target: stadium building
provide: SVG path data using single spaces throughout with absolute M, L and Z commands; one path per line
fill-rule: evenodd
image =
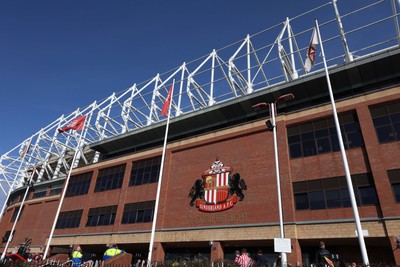
M 136 258 L 147 258 L 150 251 L 152 262 L 181 258 L 203 257 L 212 262 L 234 258 L 235 251 L 245 247 L 252 255 L 262 248 L 271 266 L 279 254 L 285 249 L 289 265 L 312 265 L 320 240 L 325 242 L 335 261 L 365 263 L 366 254 L 371 264 L 382 263 L 400 265 L 400 52 L 396 6 L 394 1 L 377 1 L 339 15 L 340 7 L 334 0 L 292 20 L 288 19 L 264 32 L 246 38 L 224 50 L 215 50 L 198 61 L 187 64 L 122 92 L 61 117 L 32 136 L 1 157 L 0 174 L 3 190 L 7 195 L 0 224 L 1 250 L 15 248 L 27 238 L 32 238 L 32 252 L 51 244 L 54 253 L 66 253 L 75 244 L 80 244 L 84 250 L 101 255 L 109 244 L 117 244 Z M 323 46 L 312 41 L 314 17 L 318 18 Z M 362 26 L 351 26 L 359 17 L 371 19 Z M 339 141 L 334 113 L 337 116 L 343 143 Z M 319 12 L 328 12 L 331 17 L 319 18 Z M 326 51 L 327 70 L 324 66 L 322 49 Z M 166 116 L 161 116 L 161 110 L 169 105 Z M 311 71 L 305 71 L 311 62 Z

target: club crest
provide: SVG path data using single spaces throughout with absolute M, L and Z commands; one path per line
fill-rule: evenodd
M 231 176 L 232 168 L 225 166 L 220 160 L 216 160 L 209 169 L 203 172 L 200 179 L 197 179 L 190 191 L 189 196 L 191 199 L 190 206 L 195 206 L 201 211 L 210 212 L 218 212 L 232 208 L 237 201 L 242 201 L 244 197 L 243 190 L 248 189 L 244 181 L 237 172 Z

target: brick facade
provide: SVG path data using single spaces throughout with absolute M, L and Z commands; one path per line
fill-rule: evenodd
M 153 259 L 160 262 L 164 259 L 171 247 L 201 247 L 209 252 L 211 259 L 215 261 L 223 259 L 226 251 L 240 248 L 261 246 L 273 254 L 273 239 L 279 236 L 279 225 L 273 139 L 271 132 L 266 131 L 263 119 L 168 144 L 163 174 Z M 288 253 L 288 262 L 293 265 L 302 264 L 304 254 L 313 247 L 317 248 L 319 240 L 323 239 L 344 257 L 361 261 L 355 231 L 354 216 L 352 208 L 345 208 L 296 211 L 294 204 L 293 182 L 344 176 L 343 164 L 340 152 L 327 153 L 308 157 L 290 159 L 286 131 L 289 126 L 330 116 L 332 112 L 329 104 L 314 108 L 277 116 L 277 123 L 281 185 L 285 236 L 291 239 L 292 253 Z M 130 171 L 135 161 L 161 155 L 162 151 L 160 147 L 123 156 L 74 170 L 73 175 L 94 171 L 88 195 L 65 198 L 61 211 L 83 210 L 79 228 L 56 230 L 52 242 L 54 246 L 69 246 L 73 244 L 102 245 L 114 243 L 130 245 L 137 244 L 132 249 L 147 252 L 152 223 L 121 224 L 125 204 L 155 200 L 157 184 L 153 183 L 136 186 L 129 186 Z M 346 151 L 351 174 L 372 173 L 380 205 L 367 205 L 358 208 L 364 230 L 368 231 L 366 238 L 367 249 L 371 251 L 370 262 L 376 262 L 380 257 L 391 263 L 400 265 L 399 249 L 395 250 L 394 236 L 400 235 L 399 219 L 400 215 L 399 203 L 395 201 L 386 170 L 400 169 L 400 142 L 379 144 L 368 108 L 373 105 L 400 99 L 400 91 L 398 87 L 337 102 L 337 113 L 354 110 L 358 118 L 365 146 L 360 148 L 353 148 Z M 202 212 L 190 205 L 189 193 L 196 180 L 217 158 L 233 169 L 232 173 L 239 173 L 249 187 L 244 192 L 244 200 L 236 203 L 232 208 L 219 212 Z M 16 231 L 11 247 L 20 244 L 26 236 L 32 238 L 34 248 L 46 244 L 58 205 L 59 196 L 27 200 L 21 219 L 17 224 Z M 101 192 L 94 192 L 97 175 L 100 169 L 121 164 L 126 164 L 122 188 Z M 118 205 L 114 225 L 85 227 L 89 208 Z M 18 203 L 8 207 L 0 226 L 1 235 L 12 228 L 11 216 Z M 309 251 L 309 258 L 313 261 L 313 255 Z

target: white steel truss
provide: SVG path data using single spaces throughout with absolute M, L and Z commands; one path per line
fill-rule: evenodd
M 370 1 L 368 5 L 340 16 L 335 0 L 313 9 L 255 34 L 247 36 L 242 40 L 218 50 L 214 50 L 207 55 L 191 62 L 185 63 L 173 70 L 163 74 L 158 74 L 153 78 L 141 84 L 136 84 L 124 91 L 116 93 L 101 101 L 96 101 L 84 108 L 79 108 L 67 115 L 63 115 L 22 142 L 0 157 L 0 194 L 6 195 L 7 199 L 3 206 L 4 211 L 10 193 L 17 188 L 26 185 L 31 173 L 36 183 L 48 180 L 65 177 L 70 169 L 94 163 L 100 159 L 100 153 L 89 149 L 90 144 L 150 126 L 166 120 L 159 114 L 173 80 L 175 80 L 175 92 L 172 98 L 171 112 L 172 118 L 197 111 L 262 90 L 267 90 L 277 84 L 288 82 L 310 74 L 304 72 L 304 59 L 308 46 L 315 18 L 319 18 L 321 30 L 327 33 L 322 36 L 328 36 L 324 43 L 327 52 L 328 64 L 332 66 L 360 58 L 384 49 L 399 45 L 399 26 L 395 0 Z M 78 116 L 86 116 L 86 127 L 80 131 L 71 130 L 60 134 L 58 130 Z M 351 28 L 352 23 L 359 20 L 363 17 L 364 25 Z M 320 60 L 311 72 L 322 71 Z M 79 152 L 76 161 L 72 162 L 76 148 Z M 81 137 L 83 141 L 81 147 L 77 147 Z M 343 25 L 349 27 L 346 32 Z M 367 16 L 372 13 L 376 16 Z

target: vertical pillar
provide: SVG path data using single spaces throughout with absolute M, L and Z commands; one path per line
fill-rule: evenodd
M 222 242 L 216 241 L 212 241 L 212 244 L 210 244 L 211 253 L 211 257 L 210 258 L 211 262 L 216 262 L 221 261 L 224 259 L 224 255 L 223 246 Z
M 288 253 L 288 266 L 289 264 L 292 266 L 302 266 L 302 254 L 301 247 L 297 239 L 292 238 L 291 241 L 292 249 L 292 253 Z
M 165 251 L 163 246 L 161 242 L 154 242 L 153 249 L 152 259 L 152 263 L 159 262 L 164 262 L 165 256 Z

